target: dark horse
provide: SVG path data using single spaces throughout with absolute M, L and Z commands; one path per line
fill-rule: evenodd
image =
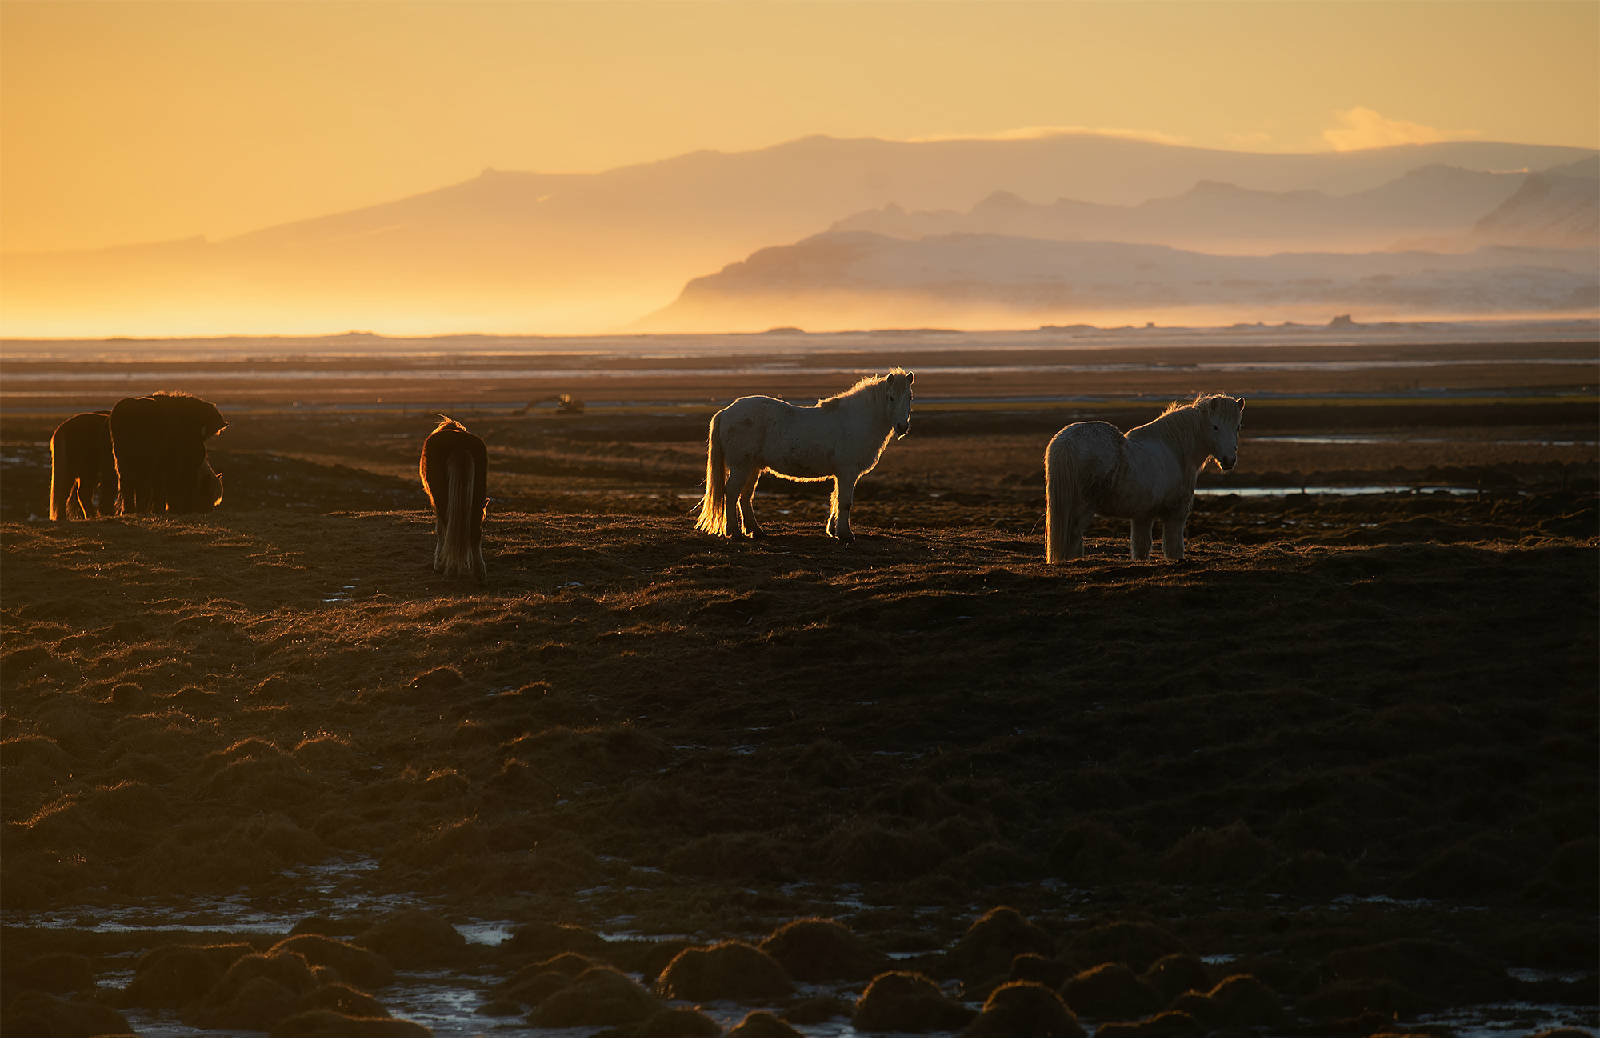
M 74 509 L 85 518 L 95 517 L 113 508 L 115 491 L 115 468 L 109 424 L 109 411 L 101 410 L 77 414 L 62 422 L 53 432 L 50 440 L 51 460 L 51 478 L 49 516 L 53 520 L 72 519 Z
M 222 474 L 214 470 L 208 460 L 203 460 L 197 473 L 194 503 L 194 510 L 204 512 L 220 506 L 223 496 Z
M 211 505 L 210 499 L 201 502 L 206 439 L 222 431 L 228 425 L 212 403 L 185 393 L 156 393 L 146 397 L 122 399 L 111 409 L 109 423 L 117 474 L 118 512 L 191 512 Z
M 441 421 L 425 440 L 419 465 L 421 480 L 436 513 L 436 540 L 433 569 L 449 576 L 472 573 L 480 582 L 487 576 L 481 544 L 481 529 L 488 502 L 486 491 L 487 458 L 484 442 L 451 417 L 440 414 Z

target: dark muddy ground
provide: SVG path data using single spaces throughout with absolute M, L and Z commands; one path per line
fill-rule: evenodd
M 259 412 L 235 421 L 212 452 L 228 488 L 222 510 L 202 518 L 41 522 L 52 416 L 6 415 L 3 424 L 3 842 L 0 961 L 6 1033 L 266 1031 L 277 1033 L 501 1033 L 716 1033 L 744 1020 L 747 1033 L 807 1032 L 1058 1033 L 1511 1033 L 1600 1023 L 1598 927 L 1596 412 L 1592 404 L 1249 409 L 1236 485 L 1392 483 L 1470 490 L 1365 496 L 1205 497 L 1197 504 L 1188 563 L 1127 563 L 1121 524 L 1101 523 L 1080 566 L 1042 565 L 1040 454 L 1061 408 L 924 409 L 861 490 L 849 549 L 823 537 L 824 490 L 763 483 L 768 541 L 729 545 L 691 529 L 705 413 L 462 414 L 491 445 L 487 585 L 437 578 L 415 465 L 426 413 Z M 1271 440 L 1305 432 L 1364 433 L 1359 444 Z

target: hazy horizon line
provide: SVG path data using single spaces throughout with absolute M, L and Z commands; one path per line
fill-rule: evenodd
M 1478 316 L 1445 314 L 1355 319 L 1349 314 L 1337 315 L 1324 322 L 1285 320 L 1243 320 L 1226 323 L 1162 323 L 1152 320 L 1105 325 L 1083 322 L 1016 327 L 884 326 L 809 330 L 789 325 L 759 330 L 637 331 L 618 330 L 591 332 L 512 332 L 458 331 L 407 334 L 358 329 L 316 333 L 233 333 L 152 335 L 82 335 L 52 336 L 0 335 L 0 347 L 33 343 L 176 342 L 353 340 L 426 341 L 458 339 L 537 339 L 546 340 L 675 339 L 713 336 L 747 338 L 790 336 L 827 337 L 863 336 L 1058 334 L 1064 332 L 1220 332 L 1243 330 L 1337 331 L 1344 329 L 1425 328 L 1435 326 L 1566 326 L 1591 328 L 1600 337 L 1600 314 L 1556 311 L 1548 314 L 1521 312 Z

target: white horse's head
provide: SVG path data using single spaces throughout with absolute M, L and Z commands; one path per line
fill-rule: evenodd
M 914 373 L 897 368 L 885 377 L 885 395 L 887 411 L 897 437 L 903 438 L 909 431 Z
M 1206 398 L 1203 403 L 1209 439 L 1209 452 L 1217 461 L 1223 471 L 1231 470 L 1237 462 L 1239 436 L 1245 400 L 1221 394 Z

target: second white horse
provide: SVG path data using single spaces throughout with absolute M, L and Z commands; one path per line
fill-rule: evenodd
M 1106 422 L 1079 422 L 1063 428 L 1050 440 L 1045 453 L 1046 499 L 1046 562 L 1055 564 L 1083 556 L 1083 533 L 1096 513 L 1130 519 L 1131 559 L 1145 559 L 1151 551 L 1153 520 L 1163 520 L 1163 551 L 1168 562 L 1181 560 L 1184 553 L 1184 528 L 1192 506 L 1197 476 L 1206 461 L 1214 456 L 1223 470 L 1231 470 L 1236 462 L 1244 399 L 1220 394 L 1198 397 L 1189 404 L 1173 404 L 1157 419 L 1124 433 Z

